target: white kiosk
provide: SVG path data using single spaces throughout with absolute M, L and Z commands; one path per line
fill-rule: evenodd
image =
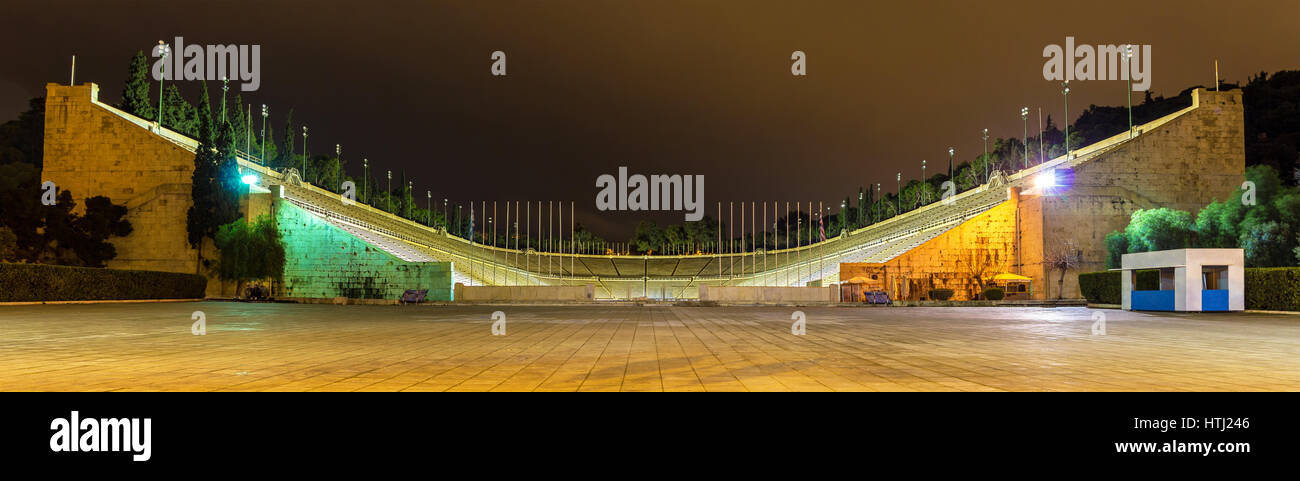
M 1122 256 L 1122 283 L 1121 290 L 1123 310 L 1176 311 L 1244 311 L 1244 254 L 1242 249 L 1216 249 L 1182 249 L 1126 254 Z M 1137 273 L 1141 270 L 1160 270 L 1160 290 L 1135 290 Z

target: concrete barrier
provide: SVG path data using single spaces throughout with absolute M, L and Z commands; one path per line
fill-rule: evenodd
M 838 285 L 832 284 L 825 287 L 771 287 L 749 286 L 700 286 L 700 300 L 707 302 L 732 303 L 757 303 L 784 304 L 806 302 L 835 302 L 839 300 L 839 290 Z
M 461 283 L 456 283 L 454 297 L 455 302 L 589 302 L 594 301 L 595 289 L 593 285 L 575 286 L 467 286 Z

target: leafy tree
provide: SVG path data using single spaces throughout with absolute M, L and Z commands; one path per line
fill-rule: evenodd
M 219 227 L 214 237 L 214 243 L 221 253 L 217 263 L 217 272 L 219 279 L 237 282 L 236 292 L 242 292 L 245 282 L 263 279 L 282 279 L 285 261 L 285 250 L 280 234 L 273 221 L 268 215 L 261 215 L 252 223 L 239 219 Z
M 80 260 L 82 265 L 88 267 L 103 267 L 107 261 L 117 256 L 113 245 L 107 241 L 111 237 L 125 237 L 133 231 L 131 224 L 124 219 L 127 212 L 126 206 L 114 205 L 108 197 L 96 196 L 85 200 L 85 213 L 72 221 L 73 227 L 77 234 L 70 247 Z
M 13 230 L 8 227 L 0 227 L 0 261 L 7 261 L 14 260 L 18 249 L 17 238 Z
M 156 119 L 156 111 L 153 105 L 153 99 L 150 93 L 151 83 L 149 76 L 149 66 L 142 51 L 137 51 L 130 63 L 121 101 L 117 108 L 141 118 L 151 120 Z
M 1133 213 L 1129 224 L 1124 231 L 1128 241 L 1128 252 L 1144 252 L 1185 248 L 1195 245 L 1195 224 L 1190 213 L 1174 209 L 1164 208 L 1141 209 Z
M 1123 233 L 1118 231 L 1114 231 L 1105 237 L 1105 245 L 1108 253 L 1106 263 L 1107 269 L 1118 269 L 1122 267 L 1122 255 L 1128 252 L 1128 237 Z
M 238 168 L 233 152 L 232 127 L 227 122 L 220 131 L 219 136 L 215 139 L 207 132 L 200 136 L 200 143 L 195 155 L 192 179 L 192 192 L 193 204 L 187 213 L 187 231 L 189 244 L 199 250 L 197 273 L 202 262 L 202 239 L 214 236 L 219 227 L 230 223 L 239 218 L 238 195 L 242 185 L 238 178 Z
M 633 237 L 630 242 L 633 246 L 635 253 L 648 254 L 662 250 L 662 245 L 664 242 L 664 234 L 653 221 L 647 220 L 642 220 L 637 227 Z
M 19 118 L 0 124 L 0 164 L 6 164 L 18 162 L 32 164 L 39 170 L 43 165 L 43 144 L 45 101 L 45 97 L 38 97 L 29 100 L 29 109 L 19 115 Z
M 193 138 L 198 135 L 198 117 L 196 109 L 183 98 L 175 84 L 167 86 L 164 105 L 162 109 L 162 123 L 163 127 Z

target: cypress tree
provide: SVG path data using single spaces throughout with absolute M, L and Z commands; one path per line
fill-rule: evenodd
M 145 119 L 151 120 L 156 119 L 156 111 L 153 106 L 150 91 L 150 81 L 148 77 L 149 70 L 147 61 L 142 51 L 137 51 L 130 63 L 121 102 L 117 107 L 126 112 Z

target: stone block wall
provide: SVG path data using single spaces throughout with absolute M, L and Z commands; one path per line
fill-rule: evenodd
M 1029 221 L 1024 236 L 1041 238 L 1041 250 L 1048 252 L 1061 248 L 1068 242 L 1081 252 L 1083 260 L 1080 268 L 1066 273 L 1063 288 L 1058 287 L 1060 271 L 1050 272 L 1042 264 L 1042 255 L 1024 251 L 1025 274 L 1035 278 L 1035 287 L 1046 286 L 1038 280 L 1049 275 L 1050 291 L 1039 291 L 1046 296 L 1070 298 L 1080 298 L 1077 280 L 1078 273 L 1105 270 L 1105 235 L 1126 227 L 1133 212 L 1139 209 L 1166 207 L 1188 211 L 1194 215 L 1212 201 L 1225 199 L 1244 182 L 1244 122 L 1241 90 L 1217 92 L 1198 88 L 1193 93 L 1195 109 L 1075 169 L 1073 183 L 1050 195 L 1025 197 L 1023 217 Z
M 313 298 L 398 299 L 406 289 L 428 289 L 427 301 L 449 301 L 453 299 L 452 262 L 410 262 L 402 260 L 360 239 L 316 216 L 282 199 L 275 199 L 273 208 L 277 226 L 282 236 L 286 251 L 286 261 L 281 296 L 289 298 Z

